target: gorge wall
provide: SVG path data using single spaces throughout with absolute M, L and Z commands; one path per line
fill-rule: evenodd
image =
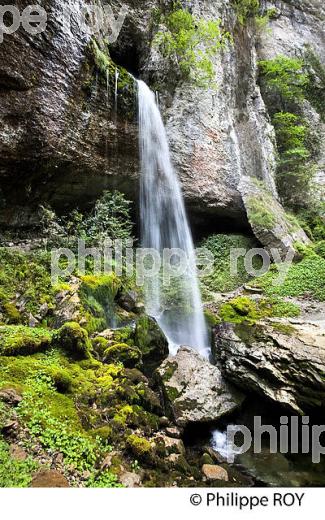
M 131 80 L 121 72 L 118 88 L 117 111 L 114 90 L 113 66 L 108 88 L 90 37 L 84 33 L 76 22 L 78 13 L 86 2 L 82 0 L 69 0 L 63 4 L 57 0 L 46 0 L 41 3 L 48 13 L 47 31 L 36 36 L 29 36 L 22 28 L 11 36 L 5 36 L 0 48 L 0 224 L 9 228 L 37 224 L 37 206 L 47 202 L 63 214 L 73 208 L 91 204 L 104 189 L 118 189 L 137 202 L 139 168 L 136 104 Z M 307 44 L 316 52 L 324 43 L 324 6 L 320 0 L 313 0 L 265 2 L 265 8 L 275 8 L 275 14 L 270 21 L 268 29 L 258 33 L 252 23 L 238 25 L 232 2 L 228 0 L 196 0 L 185 2 L 195 15 L 211 19 L 222 19 L 222 25 L 234 36 L 232 42 L 214 58 L 218 89 L 202 89 L 180 80 L 175 70 L 151 43 L 157 29 L 154 19 L 155 10 L 169 2 L 156 0 L 109 1 L 117 13 L 123 4 L 128 6 L 128 14 L 118 40 L 111 48 L 111 56 L 114 62 L 146 81 L 153 89 L 159 84 L 160 104 L 166 123 L 174 162 L 182 183 L 186 202 L 195 221 L 217 230 L 227 225 L 233 230 L 247 229 L 249 225 L 239 182 L 248 177 L 262 180 L 273 196 L 277 198 L 275 185 L 276 151 L 275 135 L 258 82 L 257 59 L 283 54 L 299 57 Z M 318 114 L 306 103 L 306 111 L 321 133 L 325 130 Z M 319 179 L 323 178 L 324 148 L 317 173 Z M 22 9 L 29 3 L 19 0 L 16 5 Z M 68 8 L 72 14 L 72 24 L 67 16 Z

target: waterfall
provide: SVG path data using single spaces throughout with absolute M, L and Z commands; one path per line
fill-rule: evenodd
M 191 346 L 207 358 L 210 348 L 198 280 L 194 247 L 192 237 L 187 218 L 180 183 L 172 165 L 167 137 L 162 118 L 153 93 L 144 82 L 138 80 L 139 126 L 139 132 L 141 167 L 141 184 L 140 195 L 142 247 L 152 249 L 161 253 L 167 249 L 174 249 L 181 250 L 186 258 L 188 267 L 182 276 L 175 276 L 167 288 L 162 279 L 162 275 L 147 279 L 145 283 L 145 296 L 147 313 L 156 318 L 169 341 L 171 353 L 175 354 L 180 345 Z M 176 257 L 172 268 L 177 269 Z

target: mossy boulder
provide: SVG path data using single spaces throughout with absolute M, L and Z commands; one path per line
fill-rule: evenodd
M 139 459 L 139 460 L 148 459 L 152 453 L 153 452 L 153 448 L 150 442 L 146 439 L 138 436 L 134 434 L 131 434 L 127 439 L 127 444 L 128 448 L 132 451 L 133 455 Z
M 141 351 L 136 347 L 123 343 L 117 343 L 110 347 L 105 350 L 104 358 L 106 362 L 112 363 L 116 363 L 120 362 L 127 368 L 133 368 L 137 366 L 141 363 Z
M 141 352 L 144 369 L 146 372 L 150 372 L 159 366 L 169 355 L 169 348 L 167 339 L 155 319 L 148 316 L 142 316 L 137 322 L 136 327 L 134 341 Z
M 90 357 L 91 345 L 87 331 L 81 327 L 78 323 L 74 322 L 69 322 L 64 325 L 57 332 L 55 336 L 55 343 L 68 353 L 75 359 L 86 359 Z
M 22 326 L 17 326 L 9 325 L 0 327 L 0 355 L 5 356 L 30 355 L 38 352 L 42 352 L 49 348 L 51 344 L 53 334 L 48 330 L 41 328 L 33 328 Z

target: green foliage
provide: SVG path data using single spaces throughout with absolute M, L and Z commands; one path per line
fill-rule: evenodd
M 102 245 L 106 239 L 116 240 L 118 239 L 123 240 L 131 238 L 133 225 L 130 214 L 131 212 L 131 202 L 126 199 L 123 194 L 117 191 L 105 191 L 102 196 L 98 199 L 92 211 L 88 215 L 84 215 L 75 209 L 69 216 L 59 218 L 54 211 L 48 208 L 43 208 L 41 221 L 42 223 L 43 232 L 49 237 L 50 245 L 59 247 L 66 246 L 74 250 L 76 249 L 76 238 L 84 239 L 87 246 L 95 246 Z
M 307 208 L 305 208 L 299 213 L 300 223 L 303 228 L 311 239 L 317 241 L 325 240 L 325 203 L 323 202 L 318 203 L 316 200 L 315 203 Z
M 145 458 L 151 453 L 153 448 L 152 447 L 149 441 L 136 435 L 132 434 L 127 439 L 127 444 L 130 449 L 137 458 L 141 459 Z
M 29 457 L 22 461 L 14 459 L 10 456 L 9 449 L 9 445 L 0 436 L 0 488 L 25 488 L 29 486 L 31 482 L 33 474 L 35 473 L 38 468 L 38 464 Z
M 118 482 L 118 478 L 115 474 L 110 471 L 106 471 L 102 472 L 97 472 L 90 477 L 87 481 L 86 486 L 88 488 L 121 488 L 124 486 Z
M 307 67 L 305 59 L 290 58 L 279 54 L 275 59 L 260 61 L 259 63 L 262 86 L 264 90 L 276 132 L 279 154 L 277 173 L 277 182 L 279 193 L 286 206 L 296 211 L 300 211 L 312 203 L 313 196 L 311 182 L 315 172 L 311 158 L 319 153 L 319 143 L 317 138 L 300 115 L 301 111 L 301 104 L 311 91 L 314 84 L 311 74 Z
M 9 325 L 0 327 L 0 355 L 3 356 L 28 355 L 45 350 L 50 347 L 52 339 L 52 333 L 44 329 L 36 328 L 31 328 L 23 326 L 14 326 Z
M 110 326 L 118 326 L 118 318 L 115 311 L 116 306 L 115 301 L 116 296 L 122 285 L 121 280 L 113 272 L 109 274 L 100 276 L 92 275 L 81 276 L 82 283 L 80 290 L 80 298 L 85 310 L 84 315 L 87 322 L 85 326 L 89 333 L 97 331 L 101 331 Z
M 315 244 L 314 249 L 315 253 L 321 257 L 321 258 L 325 259 L 325 240 L 321 240 Z
M 291 58 L 281 55 L 279 55 L 272 60 L 263 60 L 259 62 L 260 73 L 263 81 L 265 81 L 267 88 L 276 95 L 280 95 L 285 101 L 295 101 L 295 102 L 303 100 L 305 96 L 305 91 L 309 83 L 309 76 L 304 70 L 304 61 L 296 58 Z
M 276 284 L 276 280 L 279 274 L 275 264 L 270 271 L 258 279 L 254 282 L 256 286 L 264 289 L 265 293 L 270 296 L 295 297 L 304 296 L 311 297 L 317 300 L 325 301 L 325 286 L 322 282 L 325 278 L 325 260 L 315 253 L 307 256 L 297 263 L 293 263 L 289 268 L 285 281 L 281 285 Z
M 279 156 L 277 178 L 277 183 L 279 191 L 286 205 L 293 209 L 298 210 L 308 202 L 311 186 L 311 182 L 314 172 L 308 163 L 311 154 L 308 148 L 308 140 L 309 132 L 305 121 L 301 118 L 292 113 L 284 112 L 274 113 L 273 120 L 277 138 Z
M 212 59 L 220 49 L 224 48 L 230 39 L 229 33 L 224 32 L 220 27 L 220 21 L 214 21 L 198 18 L 191 14 L 189 10 L 180 8 L 176 8 L 172 13 L 162 16 L 160 21 L 165 25 L 166 29 L 159 31 L 156 35 L 154 42 L 156 46 L 160 48 L 165 57 L 175 60 L 183 78 L 194 82 L 199 86 L 204 88 L 215 86 L 215 72 Z
M 0 248 L 0 313 L 3 314 L 5 323 L 14 324 L 19 323 L 28 324 L 29 317 L 30 313 L 36 316 L 41 305 L 46 303 L 51 311 L 54 306 L 55 291 L 51 284 L 50 271 L 50 255 L 41 252 L 25 254 L 5 248 Z M 23 296 L 24 304 L 21 311 L 18 310 L 14 301 L 17 295 Z
M 234 249 L 242 249 L 246 251 L 258 246 L 255 239 L 241 235 L 212 235 L 205 239 L 201 244 L 201 248 L 206 248 L 213 253 L 214 260 L 214 264 L 212 273 L 205 276 L 201 279 L 203 291 L 203 295 L 209 299 L 209 293 L 231 291 L 248 282 L 252 278 L 247 273 L 244 264 L 244 257 L 239 257 L 237 264 L 237 273 L 234 275 L 230 275 L 231 271 L 231 251 Z M 260 260 L 256 259 L 256 267 L 258 268 Z
M 222 321 L 234 323 L 240 323 L 247 322 L 252 324 L 259 320 L 264 318 L 285 317 L 296 317 L 300 315 L 300 310 L 299 306 L 291 302 L 287 302 L 275 296 L 262 299 L 256 302 L 245 296 L 240 296 L 222 305 L 219 312 L 220 317 Z
M 264 200 L 259 197 L 255 196 L 251 196 L 247 201 L 247 207 L 249 220 L 253 226 L 256 226 L 265 229 L 271 230 L 275 226 L 277 221 L 275 216 L 270 210 L 268 206 Z
M 102 241 L 106 238 L 117 239 L 128 239 L 131 235 L 133 225 L 130 216 L 130 208 L 131 202 L 125 199 L 124 195 L 117 191 L 112 192 L 106 191 L 97 202 L 90 216 L 85 219 L 83 226 L 85 236 L 90 237 L 94 242 Z
M 70 398 L 57 394 L 50 377 L 43 375 L 39 375 L 27 380 L 27 388 L 23 394 L 23 399 L 17 409 L 18 415 L 25 421 L 31 435 L 39 441 L 45 449 L 62 453 L 66 464 L 73 465 L 76 469 L 81 470 L 88 469 L 94 466 L 100 451 L 100 447 L 97 441 L 85 434 L 82 430 L 77 413 Z
M 304 59 L 306 68 L 308 72 L 309 77 L 309 81 L 306 90 L 306 97 L 316 110 L 320 114 L 323 121 L 325 120 L 325 69 L 321 62 L 319 58 L 313 51 L 310 47 L 307 47 Z
M 81 327 L 78 323 L 74 322 L 70 322 L 64 324 L 55 335 L 55 342 L 64 350 L 71 355 L 74 359 L 88 359 L 90 355 L 91 345 L 88 335 L 87 331 Z
M 260 4 L 259 0 L 232 0 L 237 17 L 238 20 L 241 25 L 243 25 L 249 20 L 247 19 L 255 17 L 259 14 Z

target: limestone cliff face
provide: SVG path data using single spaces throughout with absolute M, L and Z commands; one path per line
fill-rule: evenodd
M 139 171 L 135 98 L 132 92 L 132 83 L 119 80 L 117 102 L 114 93 L 115 79 L 112 71 L 107 85 L 91 45 L 91 36 L 84 33 L 76 22 L 78 14 L 86 2 L 82 0 L 69 0 L 63 3 L 56 0 L 44 0 L 42 4 L 48 12 L 48 25 L 46 33 L 31 37 L 22 29 L 10 36 L 5 36 L 0 48 L 0 158 L 0 224 L 17 226 L 35 222 L 37 204 L 47 202 L 64 212 L 75 206 L 90 203 L 106 188 L 119 189 L 137 201 Z M 118 12 L 122 4 L 127 5 L 129 11 L 118 41 L 112 47 L 112 59 L 152 85 L 159 83 L 161 108 L 165 119 L 175 165 L 182 183 L 187 204 L 193 216 L 213 228 L 222 227 L 222 222 L 229 222 L 234 229 L 248 226 L 246 212 L 239 186 L 242 177 L 254 177 L 263 181 L 275 197 L 275 136 L 257 81 L 257 58 L 278 53 L 296 53 L 298 46 L 309 44 L 316 50 L 323 47 L 323 39 L 321 15 L 324 9 L 320 0 L 293 2 L 275 2 L 278 15 L 271 25 L 272 33 L 257 38 L 253 26 L 238 27 L 230 0 L 194 0 L 188 3 L 196 15 L 212 19 L 220 18 L 225 27 L 234 34 L 234 43 L 215 58 L 218 91 L 200 89 L 178 81 L 175 72 L 151 44 L 154 31 L 153 10 L 162 3 L 157 0 L 115 0 L 109 4 Z M 27 4 L 19 0 L 16 4 L 22 8 Z M 72 15 L 72 24 L 67 16 L 68 9 Z

